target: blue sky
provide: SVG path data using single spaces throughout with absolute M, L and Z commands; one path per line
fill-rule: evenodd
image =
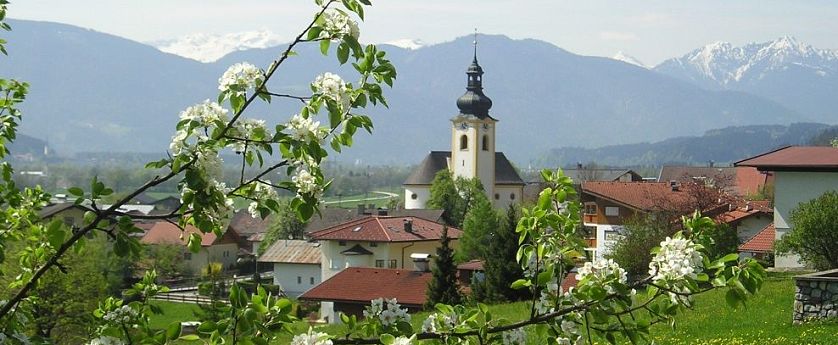
M 838 49 L 838 1 L 720 0 L 682 1 L 665 0 L 645 1 L 585 0 L 581 1 L 543 0 L 373 0 L 374 6 L 367 11 L 367 23 L 362 24 L 362 42 L 382 42 L 406 38 L 419 38 L 430 44 L 445 41 L 471 33 L 475 27 L 481 32 L 507 35 L 514 38 L 534 38 L 547 41 L 578 54 L 612 56 L 619 50 L 653 65 L 711 42 L 723 40 L 738 44 L 767 41 L 787 34 L 820 48 Z M 315 9 L 312 1 L 298 0 L 98 0 L 13 0 L 8 15 L 13 18 L 54 21 L 90 28 L 140 41 L 150 41 L 171 38 L 193 33 L 207 33 L 218 34 L 267 29 L 288 38 L 308 20 Z

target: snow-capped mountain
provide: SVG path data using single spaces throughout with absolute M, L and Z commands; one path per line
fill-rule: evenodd
M 823 77 L 838 72 L 838 53 L 830 50 L 817 49 L 790 36 L 786 36 L 772 41 L 761 43 L 751 43 L 738 47 L 726 42 L 715 42 L 693 51 L 681 57 L 668 60 L 653 68 L 657 71 L 695 81 L 701 84 L 714 84 L 722 88 L 734 88 L 734 84 L 750 82 L 763 79 L 770 73 L 795 67 L 817 76 Z
M 150 44 L 165 52 L 177 55 L 206 63 L 215 61 L 232 52 L 254 48 L 266 48 L 279 45 L 284 42 L 282 37 L 268 30 L 260 30 L 258 31 L 251 31 L 216 35 L 200 33 L 186 35 L 175 39 L 150 42 Z
M 611 56 L 612 59 L 634 65 L 644 68 L 650 68 L 644 64 L 639 60 L 636 58 L 632 56 L 628 55 L 621 51 L 618 51 L 612 58 Z
M 838 52 L 831 50 L 815 48 L 792 37 L 786 36 L 772 41 L 735 46 L 727 42 L 716 42 L 694 50 L 681 57 L 667 60 L 654 67 L 655 71 L 680 79 L 690 81 L 701 87 L 714 90 L 732 90 L 745 92 L 771 99 L 799 112 L 811 120 L 835 123 L 834 109 L 838 109 L 838 61 Z
M 420 39 L 399 39 L 381 43 L 384 44 L 391 45 L 410 50 L 415 50 L 426 46 L 426 43 Z

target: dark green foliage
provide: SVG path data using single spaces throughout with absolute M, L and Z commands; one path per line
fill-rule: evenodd
M 731 253 L 737 253 L 739 241 L 736 231 L 725 224 L 719 224 L 718 226 L 707 229 L 704 233 L 713 241 L 706 249 L 706 251 L 708 258 L 716 258 Z
M 518 235 L 515 231 L 519 217 L 519 213 L 515 205 L 510 205 L 506 214 L 502 219 L 501 225 L 491 234 L 487 252 L 492 254 L 485 256 L 484 266 L 485 272 L 485 279 L 483 283 L 485 290 L 483 301 L 515 301 L 528 297 L 528 289 L 512 289 L 511 286 L 514 281 L 523 277 L 523 271 L 516 259 L 518 248 Z
M 440 209 L 444 210 L 443 219 L 448 225 L 462 229 L 464 220 L 468 211 L 478 197 L 482 195 L 485 199 L 484 189 L 478 178 L 470 179 L 458 178 L 454 179 L 450 171 L 446 170 L 442 170 L 436 174 L 431 187 L 431 195 L 427 204 L 428 208 Z
M 195 312 L 195 316 L 201 321 L 218 321 L 226 317 L 229 308 L 226 304 L 222 302 L 227 296 L 227 286 L 222 273 L 222 264 L 214 262 L 208 265 L 202 272 L 202 281 L 198 286 L 198 291 L 199 295 L 209 297 L 210 301 L 206 304 L 199 304 L 200 310 Z
M 454 254 L 453 250 L 450 246 L 450 239 L 447 233 L 447 228 L 443 228 L 443 232 L 440 241 L 440 245 L 437 249 L 434 259 L 434 266 L 432 270 L 432 278 L 428 285 L 426 307 L 430 308 L 439 303 L 454 305 L 462 303 L 462 297 L 458 288 L 457 275 L 457 269 L 454 260 Z
M 183 245 L 161 244 L 144 246 L 140 256 L 140 264 L 144 269 L 151 270 L 155 270 L 160 278 L 164 280 L 176 278 L 192 272 L 187 272 L 187 267 L 183 260 L 184 251 L 186 250 Z
M 475 196 L 463 222 L 463 234 L 460 239 L 460 247 L 457 254 L 457 259 L 461 262 L 476 259 L 482 259 L 487 257 L 489 252 L 488 250 L 492 234 L 498 231 L 499 225 L 498 215 L 493 206 L 483 193 L 477 193 Z
M 630 277 L 639 277 L 644 275 L 648 272 L 651 259 L 651 250 L 656 247 L 668 236 L 672 236 L 677 230 L 673 228 L 669 217 L 650 215 L 638 215 L 627 220 L 624 225 L 625 229 L 624 238 L 615 242 L 610 252 L 606 257 L 612 259 L 625 269 Z
M 264 239 L 261 243 L 259 249 L 259 254 L 264 253 L 275 241 L 282 239 L 303 239 L 305 224 L 300 220 L 296 213 L 291 207 L 289 202 L 281 202 L 279 211 L 272 214 L 270 218 L 269 226 Z
M 829 191 L 815 199 L 801 203 L 791 211 L 791 219 L 792 229 L 776 244 L 778 253 L 791 253 L 798 254 L 808 264 L 820 270 L 838 268 L 838 192 Z

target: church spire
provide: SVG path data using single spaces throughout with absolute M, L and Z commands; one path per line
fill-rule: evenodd
M 487 117 L 491 118 L 488 113 L 492 105 L 492 101 L 483 93 L 482 82 L 483 69 L 478 63 L 477 54 L 477 33 L 475 29 L 473 44 L 474 46 L 474 55 L 472 64 L 468 68 L 466 72 L 468 76 L 467 89 L 466 93 L 457 100 L 457 104 L 461 114 L 468 115 L 472 115 L 482 119 Z

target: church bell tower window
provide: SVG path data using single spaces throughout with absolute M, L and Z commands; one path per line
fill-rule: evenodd
M 466 135 L 461 135 L 460 140 L 460 150 L 467 150 L 468 148 L 468 139 Z

